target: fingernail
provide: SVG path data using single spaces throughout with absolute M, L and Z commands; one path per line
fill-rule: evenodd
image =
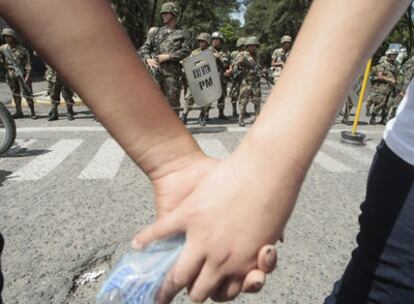
M 270 250 L 267 250 L 265 258 L 265 263 L 266 261 L 267 266 L 269 266 L 269 267 L 274 265 L 275 261 L 275 255 L 273 250 L 272 249 L 268 249 Z
M 254 284 L 254 288 L 257 290 L 262 288 L 263 286 L 263 282 L 257 282 Z

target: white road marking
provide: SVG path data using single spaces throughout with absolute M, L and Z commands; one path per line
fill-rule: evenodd
M 114 139 L 108 139 L 100 148 L 97 153 L 92 160 L 87 166 L 80 174 L 79 179 L 111 179 L 115 177 L 120 167 L 122 162 L 125 155 L 124 151 L 118 144 Z
M 352 172 L 353 170 L 346 165 L 339 161 L 333 158 L 325 153 L 320 151 L 317 155 L 314 160 L 314 162 L 324 169 L 330 172 L 335 173 L 343 173 Z
M 210 139 L 196 138 L 197 141 L 200 147 L 205 153 L 207 155 L 214 158 L 223 159 L 229 156 L 229 153 L 220 140 L 216 139 Z
M 366 154 L 367 150 L 362 147 L 352 147 L 341 144 L 339 141 L 327 140 L 324 143 L 324 145 L 329 147 L 333 149 L 337 152 L 343 153 L 355 161 L 356 161 L 365 165 L 370 166 L 372 162 L 373 158 L 373 154 Z
M 49 149 L 50 152 L 40 155 L 36 157 L 30 162 L 26 165 L 12 174 L 9 178 L 15 181 L 34 181 L 39 180 L 48 175 L 52 171 L 82 143 L 84 141 L 81 139 L 68 139 L 66 140 L 61 140 L 59 141 Z
M 45 132 L 106 132 L 105 128 L 101 126 L 89 127 L 83 126 L 85 127 L 26 127 L 18 128 L 17 131 L 19 133 L 24 133 Z M 247 132 L 252 126 L 242 127 L 235 126 L 233 127 L 227 127 L 227 132 Z M 383 130 L 363 130 L 362 133 L 366 134 L 370 134 L 379 135 L 383 134 Z M 331 129 L 328 133 L 334 134 L 338 134 L 342 132 L 348 130 L 340 129 Z M 208 125 L 211 127 L 220 127 L 223 125 Z M 0 129 L 0 132 L 4 132 L 4 130 Z

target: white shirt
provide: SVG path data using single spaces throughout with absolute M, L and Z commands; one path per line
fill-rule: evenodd
M 385 130 L 384 137 L 386 143 L 393 152 L 406 162 L 414 166 L 414 81 L 411 81 L 406 93 L 398 109 L 396 117 L 389 122 Z

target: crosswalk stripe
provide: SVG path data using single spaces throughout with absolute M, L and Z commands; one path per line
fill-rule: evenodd
M 352 147 L 344 145 L 339 142 L 328 140 L 323 144 L 339 152 L 345 153 L 346 155 L 356 161 L 365 165 L 370 166 L 372 162 L 372 158 L 373 158 L 372 154 L 367 154 L 365 149 L 360 147 Z
M 17 139 L 12 147 L 5 155 L 10 157 L 11 156 L 17 155 L 19 153 L 27 149 L 37 141 L 38 140 L 29 140 Z
M 48 153 L 35 157 L 33 160 L 10 176 L 10 179 L 16 181 L 34 181 L 39 180 L 46 176 L 53 170 L 68 156 L 84 141 L 80 139 L 68 139 L 66 140 L 60 140 L 50 148 Z
M 125 155 L 124 151 L 118 144 L 114 139 L 107 139 L 104 143 L 100 148 L 97 153 L 92 160 L 87 166 L 80 174 L 79 179 L 111 179 L 115 177 L 119 169 Z
M 317 154 L 317 155 L 314 160 L 314 162 L 324 169 L 330 172 L 335 173 L 343 173 L 352 172 L 352 169 L 348 167 L 348 166 L 337 160 L 333 158 L 325 153 L 321 151 Z
M 220 140 L 216 139 L 205 139 L 197 138 L 197 141 L 200 147 L 204 152 L 207 155 L 211 157 L 222 159 L 226 158 L 229 154 L 228 150 L 226 149 Z

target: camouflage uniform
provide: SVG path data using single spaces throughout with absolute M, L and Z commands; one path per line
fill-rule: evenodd
M 279 64 L 285 64 L 290 54 L 290 52 L 285 52 L 283 48 L 277 48 L 279 49 L 275 49 L 272 55 L 272 60 Z M 281 75 L 283 70 L 283 66 L 276 66 L 278 67 L 273 67 L 273 79 L 275 84 L 276 84 Z
M 57 74 L 56 71 L 52 70 L 51 77 L 52 83 L 53 83 L 51 92 L 50 96 L 52 105 L 52 107 L 50 111 L 48 120 L 51 121 L 58 120 L 58 107 L 60 103 L 61 98 L 61 94 L 66 104 L 67 110 L 67 120 L 74 120 L 74 113 L 73 109 L 74 101 L 73 99 L 74 95 L 73 91 L 69 88 Z
M 249 101 L 254 102 L 256 116 L 260 113 L 261 103 L 261 96 L 262 96 L 260 84 L 260 70 L 258 62 L 256 56 L 251 55 L 248 51 L 244 51 L 239 54 L 237 61 L 241 68 L 242 68 L 243 78 L 240 90 L 240 98 L 239 105 L 240 103 L 239 124 L 244 126 L 244 120 L 246 112 L 246 108 Z
M 14 115 L 15 118 L 19 118 L 23 117 L 22 107 L 21 105 L 22 99 L 22 95 L 25 97 L 30 109 L 32 118 L 36 118 L 34 107 L 34 102 L 31 91 L 25 89 L 27 86 L 30 90 L 31 84 L 27 82 L 26 87 L 23 82 L 24 80 L 17 77 L 13 68 L 13 64 L 7 60 L 3 52 L 8 48 L 11 52 L 12 56 L 17 65 L 20 67 L 24 74 L 23 76 L 25 77 L 31 74 L 31 67 L 30 56 L 28 50 L 18 43 L 16 36 L 11 36 L 15 32 L 7 33 L 6 29 L 2 31 L 2 35 L 9 35 L 15 39 L 16 41 L 16 45 L 13 49 L 7 44 L 2 45 L 0 48 L 0 64 L 3 68 L 5 70 L 6 82 L 10 89 L 16 106 L 16 112 Z
M 171 56 L 170 60 L 160 64 L 159 68 L 156 72 L 155 78 L 169 103 L 175 110 L 178 114 L 180 105 L 180 98 L 182 86 L 181 78 L 182 74 L 182 68 L 180 62 L 190 54 L 190 36 L 186 31 L 179 29 L 172 29 L 166 26 L 163 26 L 157 30 L 149 33 L 145 44 L 141 47 L 140 52 L 142 58 L 145 62 L 150 59 L 162 54 L 168 54 Z
M 212 45 L 211 49 L 213 53 L 217 60 L 217 66 L 219 74 L 221 79 L 222 91 L 222 95 L 218 101 L 217 104 L 220 114 L 220 118 L 223 118 L 223 113 L 225 106 L 225 101 L 227 94 L 227 89 L 228 81 L 227 77 L 224 76 L 225 71 L 229 69 L 230 67 L 230 56 L 227 51 L 215 49 Z
M 231 61 L 233 74 L 232 83 L 232 87 L 230 95 L 231 97 L 231 101 L 233 108 L 233 117 L 237 117 L 237 103 L 239 99 L 240 95 L 240 87 L 243 79 L 242 78 L 242 70 L 239 66 L 237 62 L 238 57 L 242 51 L 242 47 L 244 46 L 245 42 L 245 38 L 240 38 L 237 42 L 237 47 L 240 49 L 233 51 L 230 55 Z
M 53 86 L 53 85 L 56 80 L 56 76 L 55 72 L 52 67 L 47 64 L 45 64 L 45 68 L 46 68 L 44 76 L 45 79 L 48 83 L 48 87 L 47 91 L 46 96 L 49 96 L 51 93 Z
M 373 83 L 372 91 L 368 98 L 367 103 L 367 112 L 372 114 L 371 121 L 372 124 L 375 124 L 375 117 L 381 113 L 383 122 L 386 120 L 387 114 L 387 104 L 390 98 L 394 92 L 395 87 L 387 82 L 377 79 L 377 75 L 380 73 L 386 77 L 397 79 L 397 67 L 393 64 L 388 61 L 384 61 L 375 67 L 376 74 Z
M 413 56 L 405 62 L 400 73 L 398 77 L 397 84 L 397 88 L 398 86 L 399 93 L 403 93 L 401 95 L 399 94 L 392 100 L 389 111 L 390 113 L 389 119 L 391 119 L 395 117 L 397 109 L 398 109 L 400 103 L 401 103 L 403 96 L 406 92 L 411 81 L 414 77 L 414 56 Z

